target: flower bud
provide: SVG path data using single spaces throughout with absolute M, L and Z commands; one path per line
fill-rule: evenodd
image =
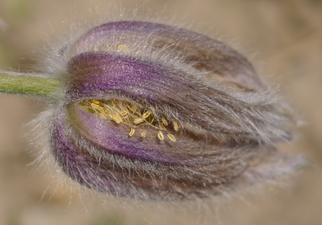
M 285 142 L 292 139 L 292 132 L 297 120 L 287 105 L 277 101 L 259 78 L 254 69 L 245 57 L 225 44 L 200 34 L 185 29 L 155 23 L 131 21 L 109 22 L 92 29 L 61 49 L 59 58 L 69 61 L 66 65 L 66 78 L 64 103 L 57 106 L 51 129 L 51 150 L 57 162 L 66 174 L 80 184 L 101 192 L 106 192 L 114 195 L 142 199 L 189 199 L 211 196 L 244 184 L 284 177 L 303 163 L 303 157 L 288 157 L 280 155 L 274 148 L 275 142 Z

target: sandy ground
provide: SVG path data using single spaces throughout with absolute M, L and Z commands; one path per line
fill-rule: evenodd
M 0 94 L 0 224 L 17 225 L 39 225 L 70 224 L 88 225 L 111 224 L 197 224 L 282 225 L 322 224 L 322 175 L 322 28 L 322 0 L 284 0 L 280 1 L 262 0 L 197 0 L 123 1 L 124 8 L 134 8 L 135 4 L 145 11 L 152 10 L 156 16 L 161 10 L 164 16 L 175 17 L 194 28 L 213 37 L 217 37 L 234 46 L 249 57 L 263 78 L 289 100 L 306 121 L 306 125 L 300 129 L 298 140 L 289 144 L 279 146 L 282 150 L 305 155 L 313 164 L 280 188 L 271 187 L 262 189 L 260 193 L 245 195 L 233 198 L 223 205 L 218 197 L 217 207 L 204 207 L 197 213 L 189 213 L 189 210 L 176 210 L 186 204 L 197 204 L 203 206 L 207 201 L 196 203 L 185 203 L 171 206 L 174 212 L 158 203 L 152 203 L 147 207 L 132 207 L 118 204 L 106 197 L 105 205 L 92 203 L 89 207 L 87 200 L 81 200 L 76 192 L 71 202 L 69 193 L 62 190 L 69 189 L 66 185 L 50 188 L 42 198 L 44 192 L 51 181 L 51 177 L 46 170 L 40 169 L 31 164 L 40 152 L 34 145 L 29 145 L 28 135 L 31 128 L 24 126 L 47 106 L 40 100 Z M 75 11 L 85 19 L 90 14 L 89 10 L 97 6 L 101 11 L 107 9 L 107 1 L 47 0 L 0 0 L 0 26 L 6 23 L 7 27 L 0 27 L 0 69 L 27 71 L 34 67 L 43 58 L 39 55 L 54 29 L 69 31 L 68 25 L 75 17 Z

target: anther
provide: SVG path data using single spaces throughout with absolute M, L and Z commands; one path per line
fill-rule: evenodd
M 135 124 L 139 124 L 143 122 L 144 121 L 143 118 L 135 118 L 133 122 Z
M 134 105 L 132 104 L 126 104 L 127 108 L 132 112 L 134 112 Z
M 168 137 L 171 141 L 176 142 L 176 140 L 175 136 L 171 134 L 167 134 Z
M 99 104 L 94 103 L 90 103 L 93 108 L 98 110 L 102 109 L 101 105 L 100 107 Z
M 127 115 L 127 111 L 123 111 L 119 114 L 123 117 Z
M 123 120 L 119 114 L 112 114 L 111 116 L 116 123 L 118 124 L 122 122 Z
M 151 112 L 150 110 L 148 111 L 143 114 L 143 118 L 145 119 L 150 116 Z
M 162 132 L 160 130 L 157 135 L 160 140 L 164 140 L 164 136 Z
M 146 132 L 142 132 L 141 135 L 142 138 L 145 138 L 146 136 Z
M 100 111 L 100 117 L 101 117 L 106 119 L 107 117 L 107 115 L 105 111 Z
M 179 129 L 178 122 L 176 121 L 173 122 L 173 127 L 175 131 L 178 131 Z
M 130 138 L 131 137 L 131 135 L 132 137 L 135 132 L 135 128 L 134 130 L 131 126 L 131 129 L 129 133 Z
M 163 124 L 166 126 L 168 126 L 168 122 L 165 118 L 161 117 L 163 118 L 161 119 Z

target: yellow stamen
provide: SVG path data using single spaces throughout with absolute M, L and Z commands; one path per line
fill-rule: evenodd
M 151 112 L 149 109 L 148 111 L 143 114 L 143 118 L 145 119 L 150 116 Z
M 125 45 L 118 45 L 117 48 L 119 52 L 129 52 L 129 50 L 127 46 Z
M 91 103 L 91 105 L 94 109 L 101 110 L 102 108 L 102 107 L 95 103 Z
M 135 128 L 134 130 L 131 126 L 131 129 L 129 133 L 130 138 L 131 137 L 131 135 L 132 137 L 135 132 Z
M 166 126 L 168 126 L 168 122 L 165 118 L 161 117 L 163 118 L 161 119 L 163 124 Z
M 135 124 L 139 124 L 145 121 L 144 120 L 143 118 L 135 118 L 133 122 Z
M 134 105 L 132 104 L 126 104 L 126 105 L 129 110 L 129 111 L 134 112 Z
M 141 126 L 150 126 L 158 130 L 157 136 L 159 140 L 164 140 L 164 135 L 162 131 L 169 132 L 167 128 L 171 123 L 174 130 L 177 131 L 179 130 L 179 126 L 177 121 L 173 121 L 167 120 L 167 116 L 157 112 L 155 115 L 153 110 L 141 106 L 141 105 L 117 99 L 101 100 L 94 100 L 85 100 L 79 104 L 87 109 L 85 110 L 96 115 L 102 118 L 111 120 L 118 124 L 124 124 L 130 127 L 131 129 L 129 133 L 130 137 L 134 135 L 135 129 Z M 174 135 L 168 133 L 167 135 L 170 140 L 174 142 L 177 140 Z M 146 130 L 140 133 L 142 138 L 146 137 Z
M 168 137 L 171 141 L 176 142 L 176 140 L 175 136 L 171 134 L 167 134 Z
M 162 132 L 160 130 L 157 135 L 160 140 L 164 140 L 164 136 Z
M 123 121 L 120 115 L 118 114 L 114 114 L 114 112 L 111 116 L 116 123 L 119 124 Z
M 173 127 L 175 131 L 178 131 L 179 129 L 178 122 L 176 121 L 173 122 Z
M 123 117 L 127 115 L 127 111 L 123 111 L 119 114 Z

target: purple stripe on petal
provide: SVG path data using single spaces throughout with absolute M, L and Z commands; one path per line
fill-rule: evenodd
M 71 76 L 67 91 L 67 95 L 70 101 L 86 98 L 96 98 L 105 97 L 112 93 L 112 91 L 117 91 L 121 93 L 126 93 L 132 96 L 141 97 L 148 100 L 155 101 L 169 101 L 169 98 L 175 97 L 178 90 L 186 91 L 189 87 L 185 87 L 184 76 L 181 71 L 175 71 L 153 62 L 145 61 L 129 57 L 99 52 L 88 52 L 77 56 L 72 59 L 69 64 L 69 73 L 73 76 Z
M 287 122 L 281 112 L 276 111 L 277 115 L 271 114 L 271 105 L 249 105 L 230 96 L 222 91 L 210 87 L 197 80 L 192 76 L 182 71 L 150 61 L 143 61 L 139 59 L 122 55 L 99 52 L 87 52 L 74 57 L 69 63 L 68 70 L 70 74 L 70 79 L 67 88 L 67 99 L 70 101 L 78 101 L 84 99 L 103 99 L 116 98 L 120 97 L 142 102 L 147 101 L 151 104 L 155 104 L 162 110 L 169 110 L 171 114 L 175 113 L 182 121 L 188 121 L 193 126 L 198 127 L 211 132 L 219 138 L 228 138 L 232 135 L 241 139 L 256 134 L 258 129 L 251 120 L 256 120 L 256 126 L 262 126 L 262 129 L 267 129 L 271 136 L 266 140 L 278 140 L 287 135 L 284 123 Z M 262 117 L 260 119 L 256 118 L 258 116 Z
M 167 200 L 185 198 L 206 197 L 210 193 L 214 194 L 221 189 L 226 189 L 223 178 L 219 183 L 220 171 L 216 171 L 218 174 L 211 179 L 209 174 L 204 171 L 197 172 L 184 167 L 172 167 L 168 165 L 160 167 L 152 172 L 147 169 L 153 166 L 149 163 L 156 163 L 152 161 L 145 162 L 146 165 L 142 165 L 144 161 L 136 161 L 132 162 L 126 158 L 122 159 L 124 165 L 112 161 L 108 159 L 113 157 L 108 155 L 104 156 L 93 155 L 88 152 L 85 145 L 79 146 L 74 138 L 70 138 L 76 136 L 70 134 L 75 132 L 70 129 L 67 114 L 61 112 L 56 115 L 55 125 L 53 128 L 51 143 L 54 156 L 56 160 L 66 174 L 71 178 L 80 184 L 101 192 L 105 192 L 122 197 L 129 197 L 143 199 L 162 199 Z M 138 168 L 130 168 L 131 163 Z M 214 177 L 218 177 L 218 182 L 215 181 Z M 200 177 L 194 180 L 192 176 Z M 101 150 L 97 146 L 95 150 Z
M 62 168 L 65 173 L 74 180 L 81 184 L 92 188 L 100 179 L 102 187 L 98 186 L 94 189 L 99 190 L 104 187 L 104 189 L 109 190 L 113 194 L 116 190 L 109 180 L 113 177 L 106 173 L 104 181 L 98 171 L 95 172 L 96 175 L 91 174 L 91 167 L 97 163 L 91 164 L 94 162 L 87 156 L 89 155 L 80 154 L 80 149 L 75 145 L 74 141 L 68 138 L 64 122 L 64 116 L 67 116 L 63 113 L 58 113 L 56 121 L 52 134 L 52 143 L 53 153 L 56 160 Z
M 53 128 L 51 145 L 52 143 L 52 149 L 55 159 L 61 167 L 64 172 L 71 178 L 80 184 L 101 192 L 106 192 L 121 197 L 128 197 L 144 199 L 161 198 L 170 198 L 173 196 L 178 195 L 178 193 L 168 194 L 166 190 L 166 186 L 160 186 L 154 190 L 155 180 L 153 180 L 149 177 L 145 178 L 146 175 L 141 174 L 139 177 L 137 173 L 129 174 L 126 168 L 120 168 L 119 165 L 114 165 L 110 164 L 105 160 L 88 154 L 87 150 L 83 151 L 82 147 L 77 146 L 74 139 L 71 139 L 67 133 L 68 127 L 66 114 L 59 112 L 56 118 L 55 125 Z M 149 188 L 150 192 L 146 192 Z M 180 195 L 175 197 L 177 198 L 181 195 Z
M 195 140 L 188 135 L 183 133 L 175 133 L 177 141 L 173 142 L 166 138 L 165 140 L 161 141 L 157 138 L 158 130 L 148 125 L 138 127 L 134 136 L 129 136 L 130 127 L 124 124 L 117 124 L 113 121 L 99 117 L 84 110 L 78 105 L 71 105 L 68 109 L 71 120 L 71 127 L 93 145 L 94 145 L 107 152 L 122 155 L 133 159 L 146 160 L 153 162 L 157 162 L 171 164 L 176 165 L 174 164 L 189 166 L 203 166 L 211 163 L 224 164 L 226 159 L 228 161 L 232 160 L 227 156 L 233 152 L 227 149 L 223 152 L 217 150 L 219 146 L 215 146 L 214 143 L 205 142 L 200 140 Z M 248 152 L 243 150 L 239 153 L 237 148 L 234 151 L 234 157 L 237 159 L 239 154 L 242 155 Z M 140 137 L 140 133 L 144 131 L 148 134 L 144 139 Z M 234 166 L 236 170 L 242 170 L 237 164 Z M 214 158 L 206 152 L 211 152 L 216 157 Z M 226 148 L 223 144 L 220 148 Z M 218 157 L 219 152 L 222 157 Z M 203 150 L 199 150 L 201 146 Z M 220 170 L 218 166 L 216 170 Z M 246 163 L 243 167 L 247 166 Z
M 94 145 L 95 145 L 108 152 L 118 154 L 135 159 L 146 160 L 156 162 L 185 164 L 188 157 L 183 154 L 183 147 L 190 147 L 179 141 L 171 144 L 170 141 L 166 141 L 160 142 L 157 137 L 158 130 L 152 127 L 145 125 L 136 130 L 136 134 L 131 137 L 128 135 L 130 130 L 129 126 L 122 124 L 117 124 L 113 121 L 101 118 L 85 111 L 76 105 L 77 106 L 70 106 L 70 114 L 73 120 L 72 124 L 73 128 Z M 143 139 L 139 136 L 142 131 L 145 131 L 149 134 Z
M 261 82 L 253 68 L 246 58 L 228 46 L 220 42 L 203 35 L 188 30 L 167 25 L 146 22 L 132 21 L 121 21 L 117 22 L 106 23 L 91 30 L 79 39 L 70 50 L 68 57 L 72 57 L 85 52 L 98 51 L 113 52 L 117 51 L 117 46 L 120 45 L 128 46 L 128 55 L 133 55 L 135 52 L 146 49 L 148 51 L 157 52 L 161 51 L 163 55 L 167 55 L 173 58 L 182 57 L 186 63 L 191 64 L 198 70 L 210 72 L 207 78 L 214 76 L 220 76 L 221 81 L 225 80 L 238 84 L 247 88 L 259 91 L 266 91 L 265 85 Z

